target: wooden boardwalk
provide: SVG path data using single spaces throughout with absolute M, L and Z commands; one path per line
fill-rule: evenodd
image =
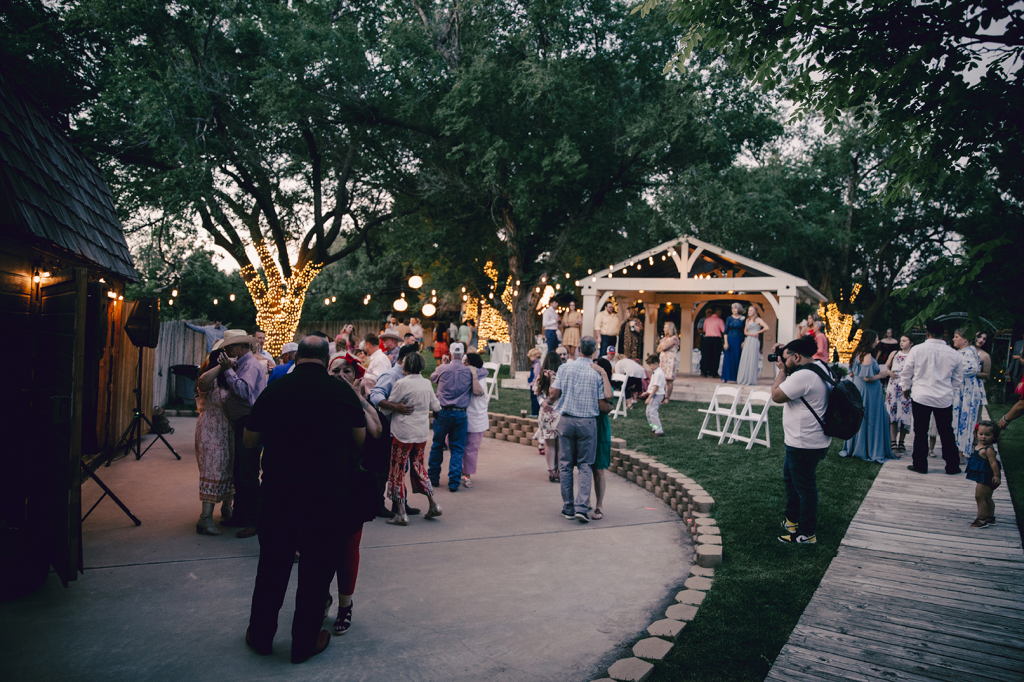
M 994 492 L 996 525 L 976 530 L 968 526 L 975 517 L 974 484 L 961 475 L 945 476 L 941 459 L 929 459 L 930 473 L 925 476 L 908 471 L 909 452 L 901 459 L 885 463 L 849 528 L 837 554 L 766 679 L 781 682 L 833 680 L 943 682 L 990 680 L 1017 682 L 1024 680 L 1024 555 L 1010 497 L 1004 484 Z M 816 551 L 812 548 L 793 548 L 797 551 Z

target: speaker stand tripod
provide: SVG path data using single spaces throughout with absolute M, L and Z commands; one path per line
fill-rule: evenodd
M 133 391 L 136 397 L 136 404 L 131 422 L 126 430 L 119 439 L 107 458 L 106 467 L 110 465 L 113 456 L 123 444 L 127 445 L 130 451 L 134 452 L 138 461 L 158 440 L 154 440 L 143 450 L 141 446 L 142 442 L 142 428 L 143 422 L 149 425 L 151 433 L 155 434 L 159 440 L 163 442 L 177 459 L 181 460 L 180 456 L 160 433 L 155 433 L 152 422 L 142 413 L 142 347 L 138 347 L 137 387 Z

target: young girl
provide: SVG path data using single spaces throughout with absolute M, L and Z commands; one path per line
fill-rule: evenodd
M 978 517 L 969 525 L 973 528 L 984 528 L 995 523 L 994 504 L 992 497 L 993 490 L 1000 485 L 1000 465 L 996 458 L 996 452 L 993 446 L 999 439 L 1000 430 L 997 424 L 991 421 L 986 420 L 980 422 L 976 431 L 978 446 L 972 453 L 966 465 L 966 478 L 977 482 L 975 494 L 978 507 Z

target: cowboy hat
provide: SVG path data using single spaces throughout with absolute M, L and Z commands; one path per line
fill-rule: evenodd
M 231 345 L 242 344 L 257 345 L 261 342 L 255 338 L 247 334 L 246 330 L 235 329 L 233 330 L 225 330 L 221 346 L 225 348 Z
M 401 342 L 405 339 L 396 332 L 396 331 L 388 329 L 378 337 L 382 340 L 388 338 Z

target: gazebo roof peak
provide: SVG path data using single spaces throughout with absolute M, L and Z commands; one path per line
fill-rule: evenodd
M 677 277 L 689 277 L 694 266 L 701 262 L 705 263 L 719 261 L 736 266 L 740 266 L 742 274 L 736 276 L 765 277 L 793 277 L 793 275 L 691 236 L 683 236 L 658 245 L 641 253 L 622 260 L 608 268 L 593 272 L 588 276 L 597 278 L 606 277 L 611 273 L 613 278 L 622 276 L 617 272 L 632 267 L 638 262 L 646 260 L 654 260 L 657 265 L 657 256 L 670 255 L 677 270 Z

